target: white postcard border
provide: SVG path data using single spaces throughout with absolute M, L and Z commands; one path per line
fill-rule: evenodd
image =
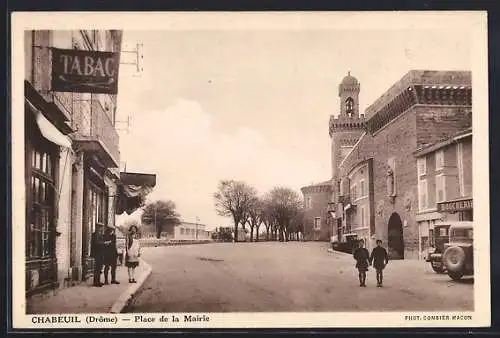
M 472 327 L 489 326 L 491 321 L 489 202 L 489 177 L 486 173 L 489 167 L 488 112 L 488 80 L 487 19 L 486 12 L 313 12 L 249 13 L 227 12 L 211 13 L 191 12 L 162 13 L 104 12 L 98 13 L 40 12 L 12 13 L 12 219 L 12 310 L 13 328 L 47 329 L 52 328 L 220 328 L 317 327 Z M 95 314 L 67 315 L 79 318 L 81 323 L 60 324 L 48 323 L 33 323 L 35 317 L 51 317 L 55 315 L 26 315 L 24 265 L 25 212 L 24 173 L 24 91 L 23 81 L 24 63 L 23 38 L 24 30 L 39 29 L 70 29 L 84 27 L 99 29 L 152 30 L 241 29 L 348 29 L 352 30 L 381 29 L 456 29 L 458 34 L 467 28 L 472 47 L 473 119 L 473 170 L 474 222 L 478 225 L 475 230 L 475 275 L 474 294 L 475 312 L 398 312 L 262 313 L 199 313 L 209 317 L 210 321 L 167 323 L 158 322 L 162 315 L 184 318 L 184 314 L 143 314 L 156 318 L 155 322 L 122 321 L 140 314 L 102 314 L 103 318 L 115 319 L 117 323 L 103 322 L 87 323 L 89 316 L 100 317 Z M 437 316 L 446 316 L 439 320 L 408 320 L 406 316 Z M 470 316 L 470 319 L 452 320 L 455 315 Z M 314 16 L 314 20 L 304 20 L 310 16 Z

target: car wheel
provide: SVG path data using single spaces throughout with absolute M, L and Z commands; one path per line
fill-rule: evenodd
M 443 257 L 443 261 L 444 265 L 449 272 L 451 274 L 455 275 L 459 274 L 463 275 L 463 271 L 465 263 L 466 256 L 464 250 L 460 247 L 448 247 L 444 253 Z
M 463 274 L 462 272 L 448 272 L 449 277 L 456 281 L 460 280 L 462 278 Z

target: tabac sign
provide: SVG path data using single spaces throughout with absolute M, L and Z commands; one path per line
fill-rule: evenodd
M 438 203 L 437 206 L 438 212 L 445 212 L 454 213 L 459 211 L 472 210 L 473 208 L 473 203 L 472 199 L 463 199 L 465 200 L 450 201 Z
M 118 75 L 119 65 L 119 53 L 110 52 L 94 51 L 71 50 L 52 48 L 52 90 L 64 92 L 99 93 L 112 94 L 117 94 Z

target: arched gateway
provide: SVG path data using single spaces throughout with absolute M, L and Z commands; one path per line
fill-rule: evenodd
M 388 227 L 388 252 L 391 259 L 404 259 L 404 244 L 403 229 L 402 222 L 400 217 L 397 213 L 393 213 L 389 218 Z

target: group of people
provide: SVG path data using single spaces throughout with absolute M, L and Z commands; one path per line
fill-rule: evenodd
M 104 228 L 102 225 L 96 225 L 96 229 L 92 235 L 91 242 L 91 250 L 90 254 L 94 261 L 94 268 L 93 285 L 97 287 L 101 287 L 108 284 L 121 284 L 116 278 L 116 271 L 119 254 L 117 249 L 116 240 L 115 229 L 111 227 Z M 137 235 L 139 230 L 135 225 L 131 225 L 126 236 L 125 251 L 125 265 L 128 269 L 129 283 L 136 283 L 135 276 L 135 269 L 139 264 L 139 258 L 141 255 L 141 251 Z M 104 283 L 101 282 L 101 274 L 104 273 Z M 111 280 L 107 279 L 111 273 Z
M 388 263 L 389 259 L 386 249 L 382 247 L 382 240 L 376 240 L 376 247 L 372 250 L 371 255 L 368 251 L 364 246 L 364 240 L 360 240 L 357 249 L 354 250 L 353 255 L 356 262 L 356 267 L 359 273 L 359 277 L 360 287 L 366 287 L 366 274 L 369 266 L 373 266 L 376 271 L 377 287 L 382 287 L 383 277 L 383 270 Z

